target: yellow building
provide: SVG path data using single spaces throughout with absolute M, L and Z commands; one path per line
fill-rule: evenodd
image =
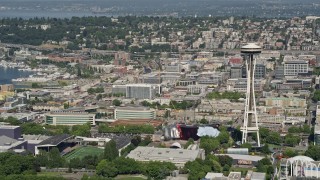
M 6 98 L 14 95 L 14 92 L 4 91 L 5 92 L 0 92 L 0 99 L 1 101 L 6 99 Z

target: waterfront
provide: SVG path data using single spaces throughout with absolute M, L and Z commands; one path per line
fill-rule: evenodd
M 35 72 L 23 71 L 19 71 L 18 68 L 12 68 L 6 67 L 8 68 L 2 67 L 0 65 L 0 84 L 8 84 L 12 83 L 12 79 L 20 78 L 24 77 L 28 77 L 30 75 L 34 73 Z

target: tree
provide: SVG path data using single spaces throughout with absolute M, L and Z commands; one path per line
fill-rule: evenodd
M 134 136 L 131 140 L 131 142 L 134 146 L 138 146 L 141 142 L 141 136 L 137 135 L 138 136 Z
M 55 168 L 62 167 L 64 163 L 64 159 L 61 156 L 58 148 L 55 147 L 53 148 L 49 151 L 48 158 L 48 167 L 53 168 Z
M 94 88 L 90 88 L 87 90 L 88 94 L 92 94 L 96 93 L 95 89 Z
M 116 168 L 117 168 L 119 174 L 135 174 L 142 173 L 142 169 L 141 164 L 133 159 L 122 157 L 118 157 L 120 158 L 116 158 L 113 162 L 114 163 Z
M 80 77 L 82 76 L 81 69 L 78 65 L 77 70 L 77 76 Z
M 310 134 L 312 132 L 310 126 L 306 124 L 304 124 L 302 128 L 302 132 L 308 134 Z
M 270 130 L 266 128 L 261 127 L 260 129 L 259 127 L 259 132 L 261 139 L 264 139 L 269 136 Z
M 227 156 L 218 156 L 219 162 L 221 165 L 222 166 L 223 166 L 227 165 L 232 166 L 233 159 L 231 157 Z
M 88 123 L 81 125 L 76 125 L 72 126 L 71 134 L 76 136 L 80 136 L 89 137 L 90 135 L 90 133 L 91 125 Z
M 189 138 L 187 142 L 184 146 L 185 149 L 189 147 L 189 145 L 194 144 L 194 140 L 191 138 Z
M 307 150 L 305 152 L 305 156 L 307 156 L 315 160 L 316 161 L 320 160 L 320 152 L 319 154 L 320 150 L 320 146 L 316 146 L 310 145 L 312 146 L 309 146 Z
M 218 139 L 216 138 L 209 137 L 207 136 L 203 136 L 205 137 L 201 137 L 200 142 L 200 148 L 204 149 L 206 154 L 206 155 L 211 153 L 211 152 L 216 150 L 218 149 L 220 144 Z
M 314 93 L 314 94 L 312 98 L 313 101 L 320 101 L 320 90 L 316 90 Z
M 261 152 L 265 154 L 269 154 L 270 152 L 269 146 L 270 145 L 266 144 L 261 148 Z
M 190 161 L 186 163 L 184 169 L 188 172 L 189 176 L 188 180 L 195 180 L 202 179 L 208 171 L 209 172 L 221 172 L 222 170 L 222 168 L 219 162 L 215 160 L 214 160 L 212 156 L 208 155 L 206 159 L 205 160 L 197 159 L 194 161 Z
M 32 83 L 31 86 L 33 88 L 40 88 L 41 86 L 37 83 Z
M 261 159 L 259 162 L 258 160 L 257 171 L 260 172 L 264 172 L 268 174 L 272 174 L 274 170 L 274 169 L 271 162 L 269 158 L 265 158 Z
M 96 168 L 96 171 L 97 175 L 98 175 L 106 177 L 115 177 L 118 173 L 117 167 L 116 169 L 114 163 L 108 162 L 108 161 L 104 159 L 105 160 L 101 160 L 98 164 Z
M 288 128 L 288 132 L 291 133 L 300 133 L 301 131 L 301 129 L 300 128 L 295 126 L 292 126 Z
M 119 153 L 116 147 L 116 142 L 114 140 L 110 140 L 110 141 L 106 143 L 104 151 L 104 158 L 108 160 L 108 161 L 112 161 L 113 160 L 119 156 Z
M 271 132 L 267 138 L 266 136 L 266 142 L 270 144 L 274 144 L 279 145 L 281 144 L 282 140 L 279 133 L 277 132 Z
M 209 123 L 208 120 L 207 120 L 204 118 L 200 120 L 200 123 L 203 124 L 208 124 Z
M 68 109 L 69 107 L 69 101 L 68 103 L 64 103 L 64 109 Z
M 248 148 L 249 153 L 252 149 L 252 144 L 248 143 L 243 143 L 245 144 L 241 144 L 241 148 Z
M 221 131 L 217 138 L 220 142 L 220 144 L 228 143 L 230 136 L 228 132 L 226 131 Z
M 145 173 L 147 176 L 152 178 L 156 180 L 160 180 L 165 179 L 169 174 L 170 176 L 170 172 L 176 169 L 175 165 L 173 163 L 169 162 L 162 162 L 156 161 L 152 161 L 147 163 L 146 163 L 144 167 L 145 169 Z
M 293 134 L 287 134 L 285 137 L 285 144 L 289 146 L 293 146 L 292 147 L 298 144 L 299 144 L 300 140 L 300 137 L 292 135 Z
M 114 99 L 113 101 L 113 105 L 116 106 L 120 106 L 121 105 L 121 101 L 117 99 Z
M 284 156 L 287 157 L 293 157 L 298 155 L 297 151 L 292 148 L 286 148 L 284 152 L 283 153 Z
M 96 98 L 97 100 L 101 100 L 103 96 L 101 95 L 103 94 L 98 94 Z

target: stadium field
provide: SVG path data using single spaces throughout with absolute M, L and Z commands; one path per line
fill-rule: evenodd
M 78 148 L 71 152 L 65 155 L 66 160 L 69 161 L 70 159 L 77 158 L 81 159 L 85 157 L 85 156 L 92 155 L 92 156 L 96 155 L 98 156 L 104 152 L 104 150 L 96 147 L 88 146 L 86 147 L 82 147 Z

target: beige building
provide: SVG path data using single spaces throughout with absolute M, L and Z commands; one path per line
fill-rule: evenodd
M 62 110 L 64 109 L 64 105 L 54 104 L 48 104 L 42 103 L 40 104 L 36 104 L 32 106 L 33 110 L 36 111 L 57 111 Z
M 14 91 L 14 87 L 13 84 L 3 84 L 5 85 L 0 85 L 0 92 L 3 92 Z
M 265 101 L 265 105 L 267 106 L 284 107 L 295 107 L 306 108 L 307 106 L 306 99 L 294 98 L 276 97 L 272 98 L 266 98 Z

